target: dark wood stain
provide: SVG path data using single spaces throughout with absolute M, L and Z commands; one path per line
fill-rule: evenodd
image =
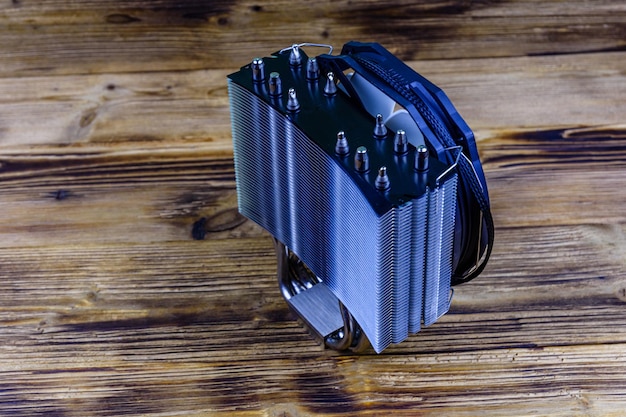
M 206 232 L 218 232 L 235 229 L 246 221 L 247 219 L 240 214 L 236 208 L 230 208 L 216 213 L 207 219 L 205 227 Z
M 192 235 L 193 239 L 198 240 L 204 240 L 205 237 L 207 232 L 206 227 L 207 220 L 206 217 L 202 217 L 193 223 L 191 235 Z
M 572 51 L 550 51 L 530 52 L 526 55 L 535 57 L 544 56 L 552 56 L 574 54 L 588 54 L 603 53 L 618 52 L 622 52 L 626 51 L 626 45 L 618 45 L 610 47 L 606 47 Z
M 487 8 L 497 8 L 501 1 L 470 2 L 464 1 L 446 1 L 440 2 L 417 4 L 413 3 L 399 4 L 392 2 L 373 2 L 355 3 L 340 12 L 337 17 L 336 24 L 348 21 L 360 30 L 360 37 L 370 38 L 373 32 L 378 36 L 377 42 L 383 43 L 397 56 L 404 60 L 415 59 L 417 55 L 425 52 L 422 45 L 460 37 L 459 32 L 459 23 L 469 11 Z
M 527 165 L 548 166 L 552 163 L 562 166 L 569 164 L 593 164 L 604 161 L 613 165 L 626 163 L 626 129 L 611 128 L 588 126 L 574 126 L 569 128 L 543 130 L 503 134 L 503 141 L 498 144 L 498 155 L 494 157 L 487 155 L 484 159 L 484 164 L 494 164 L 504 167 L 517 167 Z
M 142 20 L 141 19 L 126 14 L 122 14 L 116 13 L 118 14 L 111 14 L 106 17 L 106 19 L 107 23 L 116 24 L 127 24 L 132 23 L 139 22 Z
M 11 26 L 27 37 L 33 47 L 25 50 L 20 42 L 12 41 L 5 46 L 9 59 L 4 71 L 18 71 L 22 74 L 40 74 L 50 72 L 77 74 L 129 71 L 139 67 L 144 71 L 181 70 L 181 58 L 188 69 L 221 68 L 236 69 L 267 48 L 271 51 L 297 41 L 330 42 L 337 47 L 349 40 L 380 41 L 404 59 L 454 59 L 464 57 L 496 57 L 583 53 L 595 51 L 623 51 L 625 29 L 618 2 L 610 1 L 601 9 L 588 10 L 589 4 L 581 0 L 568 3 L 568 12 L 555 17 L 554 13 L 560 6 L 552 2 L 526 2 L 526 13 L 514 12 L 525 3 L 506 1 L 465 1 L 457 0 L 430 2 L 388 1 L 339 2 L 330 7 L 322 3 L 295 2 L 290 4 L 288 20 L 284 4 L 247 4 L 231 0 L 204 2 L 196 0 L 183 2 L 160 1 L 151 3 L 136 1 L 109 3 L 77 8 L 73 4 L 45 3 L 40 16 L 30 9 Z M 116 28 L 109 32 L 86 32 L 87 36 L 68 36 L 54 29 L 60 16 L 77 16 L 68 29 L 83 34 L 85 25 L 99 25 L 104 21 Z M 62 56 L 54 53 L 59 47 L 72 52 L 72 66 Z M 141 49 L 142 60 L 135 59 L 142 42 L 149 42 L 150 48 Z
M 202 217 L 194 222 L 191 229 L 191 236 L 196 240 L 202 240 L 206 237 L 207 233 L 211 233 L 222 232 L 235 229 L 245 222 L 247 219 L 240 214 L 237 208 L 229 208 L 218 212 L 209 217 Z
M 57 200 L 64 200 L 69 197 L 72 196 L 72 192 L 68 190 L 62 189 L 60 189 L 53 193 L 54 198 Z
M 0 175 L 11 174 L 12 179 L 29 179 L 37 180 L 42 174 L 53 175 L 58 178 L 71 179 L 75 184 L 105 182 L 109 183 L 117 181 L 145 181 L 156 174 L 170 172 L 168 176 L 173 179 L 181 175 L 189 175 L 180 169 L 184 164 L 189 163 L 188 169 L 194 171 L 205 180 L 212 178 L 219 180 L 234 181 L 234 171 L 232 159 L 212 160 L 204 162 L 198 161 L 192 158 L 187 160 L 171 160 L 155 161 L 151 155 L 146 155 L 146 160 L 142 161 L 135 158 L 112 158 L 104 154 L 78 154 L 73 157 L 69 154 L 47 155 L 41 157 L 36 155 L 25 155 L 25 158 L 15 158 L 7 157 L 0 161 L 2 168 Z

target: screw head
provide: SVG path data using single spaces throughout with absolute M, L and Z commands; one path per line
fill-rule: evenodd
M 377 114 L 376 117 L 376 123 L 374 129 L 373 135 L 378 139 L 382 139 L 386 137 L 387 135 L 387 129 L 384 123 L 383 117 L 382 114 Z
M 327 80 L 324 89 L 324 94 L 328 96 L 332 96 L 336 95 L 337 91 L 337 87 L 334 80 L 334 74 L 330 71 L 327 75 Z
M 272 96 L 280 96 L 282 93 L 282 84 L 280 76 L 281 75 L 277 72 L 271 72 L 269 75 L 269 94 Z
M 354 162 L 355 166 L 355 170 L 359 172 L 367 172 L 369 169 L 369 158 L 367 148 L 363 146 L 359 146 L 356 151 Z
M 315 81 L 319 78 L 320 72 L 319 66 L 315 57 L 310 57 L 307 62 L 306 75 L 307 80 L 311 81 Z
M 347 139 L 344 131 L 339 131 L 337 134 L 337 140 L 336 144 L 335 151 L 338 155 L 343 156 L 347 155 L 349 152 L 349 147 Z
M 380 191 L 385 191 L 389 189 L 390 187 L 390 182 L 387 174 L 387 170 L 385 166 L 383 166 L 379 168 L 379 169 L 377 177 L 375 181 L 375 187 Z
M 408 139 L 404 130 L 401 129 L 396 132 L 394 139 L 394 153 L 401 155 L 408 153 Z
M 287 108 L 290 111 L 295 112 L 299 110 L 300 108 L 300 104 L 297 98 L 295 89 L 291 87 L 288 91 L 288 95 Z
M 301 55 L 299 46 L 296 44 L 292 45 L 292 46 L 289 58 L 289 64 L 294 67 L 299 67 L 302 63 L 302 55 Z
M 418 171 L 424 171 L 428 170 L 429 164 L 429 153 L 427 147 L 423 145 L 419 145 L 417 148 L 415 160 L 415 169 Z

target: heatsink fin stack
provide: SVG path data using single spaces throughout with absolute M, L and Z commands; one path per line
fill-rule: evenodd
M 242 214 L 261 226 L 296 255 L 328 290 L 316 291 L 315 297 L 334 297 L 352 314 L 377 353 L 419 331 L 422 325 L 430 325 L 448 311 L 451 298 L 459 177 L 456 169 L 461 149 L 448 147 L 443 158 L 431 157 L 426 165 L 418 163 L 418 148 L 428 144 L 419 127 L 406 110 L 393 112 L 393 103 L 381 103 L 385 96 L 362 76 L 349 71 L 339 77 L 339 85 L 323 70 L 315 74 L 311 60 L 299 49 L 297 63 L 292 50 L 279 52 L 268 58 L 258 59 L 230 76 L 228 80 L 239 210 Z M 323 301 L 302 300 L 303 291 L 290 305 L 302 316 L 325 313 L 314 309 L 329 309 Z M 407 145 L 398 145 L 397 132 L 412 132 Z M 316 60 L 327 70 L 323 55 Z M 381 125 L 386 120 L 391 120 L 393 128 Z M 372 109 L 389 109 L 374 115 Z M 378 125 L 378 136 L 371 134 Z

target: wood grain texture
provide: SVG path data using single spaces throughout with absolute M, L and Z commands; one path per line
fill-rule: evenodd
M 549 1 L 437 2 L 184 2 L 19 0 L 0 4 L 0 320 L 0 416 L 308 416 L 312 415 L 531 416 L 623 416 L 626 405 L 626 108 L 625 6 L 621 1 Z M 496 243 L 490 264 L 478 279 L 456 288 L 451 311 L 436 324 L 379 354 L 345 355 L 322 349 L 294 319 L 277 289 L 273 249 L 269 234 L 237 214 L 228 104 L 225 76 L 250 60 L 298 41 L 328 42 L 338 46 L 349 39 L 380 41 L 445 90 L 476 134 L 489 185 L 496 227 Z
M 516 56 L 624 50 L 626 35 L 626 8 L 621 0 L 604 0 L 591 3 L 583 0 L 567 1 L 539 1 L 535 0 L 470 2 L 461 0 L 447 0 L 432 2 L 390 1 L 340 1 L 336 2 L 274 1 L 268 2 L 221 0 L 208 2 L 199 0 L 176 2 L 167 0 L 149 1 L 99 1 L 17 0 L 0 4 L 2 51 L 0 55 L 0 76 L 44 74 L 68 74 L 228 68 L 238 68 L 262 51 L 275 51 L 296 42 L 323 42 L 338 46 L 353 39 L 383 43 L 405 60 Z

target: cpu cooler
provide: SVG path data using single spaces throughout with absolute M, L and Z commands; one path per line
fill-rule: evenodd
M 279 285 L 286 302 L 325 345 L 333 349 L 359 351 L 371 344 L 376 353 L 431 324 L 448 311 L 452 295 L 452 286 L 472 279 L 482 271 L 490 255 L 494 232 L 486 183 L 472 132 L 443 92 L 377 43 L 346 43 L 339 55 L 333 55 L 331 46 L 312 44 L 293 45 L 264 58 L 256 58 L 228 78 L 239 212 L 267 230 L 274 238 L 277 256 Z M 329 47 L 329 52 L 308 58 L 303 47 Z

